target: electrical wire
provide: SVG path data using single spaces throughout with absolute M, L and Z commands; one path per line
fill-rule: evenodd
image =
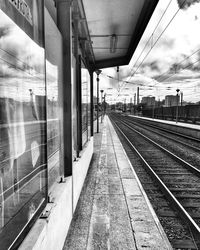
M 144 51 L 148 44 L 151 39 L 152 39 L 153 35 L 158 27 L 163 18 L 169 7 L 172 1 L 173 0 L 170 0 L 167 6 L 158 22 L 153 31 L 151 35 L 147 41 L 144 47 L 139 56 L 136 60 L 133 66 L 132 65 L 131 73 L 132 71 L 136 65 Z
M 200 62 L 200 59 L 198 59 L 198 60 L 191 64 L 190 64 L 187 66 L 181 69 L 181 71 L 185 69 L 189 68 L 198 62 Z M 175 73 L 166 78 L 162 81 L 159 83 L 161 83 L 167 80 L 168 79 L 169 79 L 178 73 Z
M 197 53 L 200 52 L 200 49 L 197 50 L 190 55 L 188 56 L 178 63 L 177 63 L 176 67 L 180 66 L 183 62 L 190 58 Z M 155 80 L 158 81 L 158 79 L 159 79 L 163 76 L 167 74 L 169 72 L 171 72 L 169 70 L 167 71 L 159 76 L 160 77 Z M 162 80 L 161 82 L 163 82 Z
M 131 75 L 128 80 L 129 82 L 131 78 L 136 74 L 139 69 L 150 53 L 160 39 L 169 26 L 172 22 L 179 12 L 182 6 L 184 6 L 184 5 L 187 0 L 185 0 L 179 8 L 175 13 L 168 23 L 163 30 L 154 43 L 151 47 L 150 49 L 145 56 L 141 62 L 137 67 L 136 69 Z M 124 86 L 123 85 L 121 89 L 123 89 Z M 124 84 L 125 86 L 127 85 L 125 84 Z
M 144 51 L 148 44 L 151 39 L 152 39 L 153 35 L 161 22 L 169 7 L 172 1 L 173 0 L 170 0 L 162 15 L 159 20 L 154 29 L 151 35 L 147 41 L 144 47 L 136 61 L 132 67 L 131 72 L 130 70 L 131 75 L 132 76 L 130 76 L 128 81 L 123 81 L 126 86 L 126 83 L 131 83 L 129 82 L 132 77 L 136 72 L 132 73 L 134 74 L 131 73 L 139 60 Z M 120 92 L 122 88 L 123 90 L 123 85 L 122 85 L 120 90 L 119 90 Z M 155 44 L 151 47 L 153 48 Z
M 136 69 L 131 75 L 129 79 L 130 80 L 135 73 L 136 73 L 147 57 L 155 46 L 162 36 L 172 22 L 179 12 L 181 8 L 179 8 L 175 13 L 168 23 L 163 30 L 154 43 L 143 59 L 141 63 L 140 63 Z M 182 3 L 182 6 L 185 4 L 186 0 Z
M 199 49 L 195 51 L 191 54 L 185 58 L 181 61 L 176 64 L 177 69 L 184 61 L 185 61 L 190 58 L 197 53 L 200 52 L 200 49 Z M 114 80 L 123 82 L 124 83 L 133 83 L 129 81 L 125 81 L 121 79 L 118 79 L 114 77 L 107 75 L 106 75 L 102 73 L 102 75 L 109 78 Z M 169 70 L 167 71 L 159 76 L 160 77 L 156 79 L 156 80 L 158 84 L 158 79 L 159 79 L 163 76 L 167 74 L 169 72 L 171 72 Z M 191 64 L 188 66 L 186 67 L 192 66 L 192 64 Z M 162 81 L 160 82 L 164 82 L 164 80 Z M 183 69 L 187 68 L 185 67 L 186 68 L 181 68 Z M 196 63 L 195 61 L 194 65 Z M 167 79 L 169 78 L 164 79 L 166 80 Z
M 153 48 L 157 43 L 160 39 L 161 37 L 172 22 L 180 10 L 182 8 L 180 7 L 175 13 L 161 33 L 154 43 L 151 48 L 145 56 L 142 61 L 138 66 L 134 72 L 130 76 L 128 81 L 122 81 L 124 84 L 121 88 L 120 92 L 121 92 L 124 87 L 125 87 L 127 83 L 133 83 L 129 81 L 132 77 L 139 69 L 149 54 Z M 155 28 L 144 47 L 141 53 L 137 59 L 135 63 L 132 68 L 133 69 L 141 56 L 151 38 L 162 19 L 168 8 L 171 3 L 171 1 L 170 1 L 166 9 Z M 185 61 L 190 58 L 194 55 L 200 51 L 200 49 L 198 49 L 190 55 L 185 58 L 176 65 L 177 68 Z M 200 61 L 200 59 L 193 63 L 181 69 L 182 70 L 186 69 L 190 67 Z M 177 74 L 178 73 L 173 73 L 175 74 L 171 75 L 163 80 L 162 82 L 163 82 Z M 158 79 L 159 79 L 163 76 L 170 71 L 168 71 L 160 75 Z M 182 3 L 181 7 L 182 6 L 185 4 L 186 0 Z M 115 80 L 119 80 L 117 79 L 115 79 L 111 77 L 109 77 Z M 168 91 L 170 87 L 167 87 L 166 87 L 166 89 L 168 88 Z M 119 93 L 117 97 L 120 96 L 120 95 L 121 94 Z M 149 87 L 148 85 L 147 87 Z M 194 88 L 193 86 L 192 88 Z M 153 81 L 154 83 L 154 80 Z

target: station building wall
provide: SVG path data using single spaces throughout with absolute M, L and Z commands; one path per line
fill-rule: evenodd
M 64 162 L 63 141 L 64 133 L 63 121 L 64 117 L 63 108 L 63 83 L 63 45 L 62 36 L 57 27 L 55 19 L 55 6 L 51 0 L 43 2 L 42 0 L 30 0 L 22 1 L 25 5 L 21 9 L 15 0 L 1 0 L 0 5 L 0 229 L 0 235 L 1 249 L 61 249 L 65 239 L 80 194 L 93 152 L 93 139 L 90 132 L 91 117 L 90 112 L 90 75 L 83 62 L 80 66 L 81 78 L 81 108 L 77 113 L 77 81 L 76 58 L 72 54 L 72 94 L 72 140 L 71 144 L 73 156 L 72 176 L 64 177 Z M 80 153 L 77 146 L 78 122 L 77 114 L 80 112 L 82 116 L 81 124 L 82 144 L 82 149 Z

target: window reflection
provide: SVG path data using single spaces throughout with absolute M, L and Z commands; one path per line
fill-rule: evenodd
M 46 75 L 47 97 L 47 145 L 48 167 L 48 185 L 50 189 L 55 182 L 56 182 L 63 172 L 63 166 L 62 147 L 61 147 L 63 135 L 62 122 L 63 117 L 62 106 L 62 43 L 62 37 L 50 15 L 47 9 L 45 7 L 45 37 L 46 59 Z
M 61 141 L 60 140 L 61 136 L 60 132 L 60 120 L 59 113 L 58 92 L 58 67 L 54 65 L 53 66 L 50 62 L 46 61 L 47 77 L 47 150 L 48 160 L 49 182 L 49 187 L 52 185 L 59 176 L 60 160 L 60 145 Z
M 76 81 L 76 60 L 73 54 L 72 56 L 72 151 L 73 159 L 76 159 L 77 155 L 77 99 L 76 94 L 77 96 L 76 90 L 77 92 Z
M 26 224 L 33 216 L 45 198 L 46 194 L 46 168 L 45 149 L 46 137 L 45 133 L 46 115 L 45 106 L 46 100 L 45 93 L 44 60 L 44 50 L 35 43 L 9 18 L 0 10 L 0 107 L 0 225 L 1 229 L 0 233 L 1 249 L 6 249 L 20 232 Z
M 90 136 L 90 76 L 88 70 L 84 68 L 81 69 L 82 83 L 82 139 L 83 145 L 87 142 Z

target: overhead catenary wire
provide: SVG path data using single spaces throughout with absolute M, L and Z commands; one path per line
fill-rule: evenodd
M 137 67 L 136 69 L 131 75 L 129 79 L 130 80 L 135 73 L 136 73 L 143 63 L 152 50 L 160 39 L 167 29 L 172 22 L 179 12 L 181 8 L 179 8 L 175 13 L 168 23 L 165 27 L 161 33 L 155 41 L 153 45 L 152 45 L 150 49 L 145 56 L 142 61 Z M 186 0 L 182 3 L 182 7 L 185 4 Z
M 104 77 L 106 77 L 115 81 L 118 81 L 118 80 L 118 79 L 109 75 L 102 73 L 100 74 Z M 129 82 L 125 80 L 119 79 L 119 82 L 120 81 L 124 83 L 128 83 L 132 84 L 134 82 L 130 82 L 129 80 Z M 143 86 L 144 86 L 144 84 L 140 83 L 137 84 Z
M 176 68 L 177 68 L 185 61 L 190 58 L 194 55 L 198 53 L 199 51 L 200 53 L 200 48 L 198 49 L 188 56 L 186 57 L 182 60 L 176 64 Z M 131 82 L 126 80 L 118 79 L 109 75 L 103 74 L 102 72 L 102 75 L 116 81 L 120 81 L 124 83 L 133 83 Z M 171 71 L 169 70 L 167 71 L 162 74 L 156 79 L 154 79 L 157 81 L 155 85 L 154 86 L 159 82 L 158 79 L 159 79 L 163 76 L 164 76 L 169 72 Z M 182 70 L 187 68 L 188 67 L 189 67 L 198 62 L 199 61 L 195 62 L 192 64 L 188 65 L 188 66 L 181 69 Z M 164 82 L 167 79 L 170 77 L 165 78 L 163 81 L 160 82 Z M 142 84 L 138 84 L 142 86 L 144 85 Z M 152 81 L 153 83 L 154 81 L 154 80 Z
M 169 7 L 172 1 L 173 0 L 170 0 L 162 15 L 156 25 L 152 33 L 151 34 L 151 35 L 147 41 L 144 47 L 136 61 L 132 67 L 131 72 L 130 70 L 130 74 L 139 60 L 144 51 L 148 44 L 151 39 L 152 39 L 153 35 L 161 22 Z M 130 79 L 131 79 L 132 75 L 130 76 L 128 81 L 124 81 L 125 85 L 127 84 L 125 83 L 129 83 Z M 121 89 L 123 89 L 123 85 L 122 84 Z
M 132 67 L 131 71 L 133 70 L 140 58 L 147 46 L 149 42 L 152 38 L 156 30 L 161 22 L 169 7 L 172 1 L 173 0 L 170 0 L 167 6 L 159 20 L 154 29 L 152 33 L 151 34 L 151 35 L 147 41 L 143 49 L 138 57 L 135 62 L 133 66 Z
M 198 60 L 193 63 L 192 63 L 181 69 L 182 70 L 189 68 L 195 64 L 199 62 L 200 62 L 200 59 L 198 59 Z M 178 73 L 175 73 L 171 75 L 164 79 L 164 81 L 162 81 L 159 83 L 163 82 L 177 74 Z
M 156 82 L 154 80 L 156 80 L 157 81 L 155 85 L 152 85 L 153 88 L 156 84 L 164 82 L 166 80 L 176 74 L 177 74 L 177 72 L 164 79 L 164 80 L 159 82 L 158 79 L 162 78 L 161 77 L 166 75 L 167 76 L 166 74 L 171 71 L 169 71 L 169 70 L 159 76 L 159 78 L 152 80 L 150 83 L 152 82 Z M 200 52 L 200 49 L 197 50 L 188 56 L 178 63 L 176 65 L 177 68 L 185 61 L 190 58 L 197 53 Z M 180 69 L 183 70 L 190 67 L 198 62 L 199 62 L 199 60 L 195 61 L 197 62 L 191 63 L 187 66 L 183 68 Z M 103 76 L 106 77 L 107 77 L 113 80 L 118 81 L 118 79 L 116 78 L 102 73 Z M 133 82 L 127 81 L 120 79 L 121 82 L 127 83 L 131 83 Z M 144 86 L 144 84 L 140 84 L 138 85 Z
M 141 66 L 146 59 L 149 54 L 152 50 L 153 48 L 159 40 L 169 26 L 172 22 L 180 10 L 182 5 L 184 5 L 186 1 L 184 1 L 180 7 L 175 13 L 163 30 L 162 32 L 154 43 L 151 48 L 136 69 L 131 75 L 128 80 L 125 81 L 121 80 L 124 84 L 121 89 L 121 91 L 122 91 L 124 87 L 125 87 L 127 83 L 132 83 L 130 80 L 134 74 L 138 71 Z M 183 60 L 179 62 L 175 65 L 178 70 L 180 71 L 179 67 L 183 65 L 180 65 L 185 61 L 187 60 L 200 51 L 200 49 L 198 49 L 188 56 L 183 59 Z M 198 60 L 193 63 L 191 63 L 185 67 L 180 69 L 183 70 L 192 67 L 192 65 L 193 65 L 200 61 L 200 60 Z M 159 78 L 157 79 L 153 79 L 152 82 L 156 83 L 155 82 L 155 80 L 161 79 L 161 77 L 165 76 L 169 71 L 168 69 L 168 71 L 159 76 Z M 177 74 L 178 72 L 174 71 L 176 72 L 172 75 L 166 77 L 168 78 L 164 78 L 162 82 L 163 82 Z M 148 44 L 149 40 L 151 39 L 152 35 L 151 35 L 146 44 Z M 114 77 L 109 77 L 111 78 L 114 80 L 115 80 Z M 168 5 L 168 7 L 170 3 L 171 3 L 171 0 L 170 2 Z M 137 63 L 137 61 L 140 59 L 137 59 L 136 64 Z M 134 64 L 133 69 L 135 65 L 135 64 Z M 142 84 L 141 84 L 142 86 L 144 85 Z M 155 86 L 157 84 L 153 85 Z M 150 85 L 146 86 L 149 87 L 149 86 Z M 194 88 L 194 87 L 195 86 L 191 87 Z M 144 46 L 144 48 L 143 51 L 145 48 Z M 141 55 L 143 52 L 142 50 L 142 52 Z M 170 87 L 165 87 L 168 88 Z M 187 88 L 189 88 L 188 86 Z M 164 14 L 163 15 L 164 17 Z M 158 85 L 158 82 L 157 83 Z
M 157 81 L 152 87 L 155 87 L 158 83 L 162 83 L 166 81 L 168 79 L 169 79 L 178 73 L 180 72 L 174 72 L 176 73 L 169 75 L 171 76 L 168 76 L 167 75 L 168 72 L 170 73 L 170 70 L 167 71 L 159 76 L 158 78 L 151 81 L 154 82 L 155 82 L 155 80 Z M 176 65 L 176 69 L 185 61 L 190 58 L 197 53 L 200 52 L 200 49 L 198 49 L 191 54 L 178 63 Z M 191 63 L 185 67 L 181 68 L 181 71 L 188 68 L 192 66 L 198 62 L 200 61 L 200 59 L 199 59 L 193 63 Z M 163 81 L 159 81 L 157 80 L 159 79 L 163 76 L 165 76 L 166 75 L 167 77 L 162 80 Z
M 179 66 L 185 61 L 190 58 L 197 53 L 200 52 L 200 48 L 198 49 L 194 52 L 188 56 L 178 63 L 176 65 L 177 69 L 178 67 Z M 159 76 L 160 77 L 155 80 L 158 81 L 158 79 L 159 79 L 163 76 L 167 74 L 169 72 L 171 72 L 169 70 L 167 71 Z M 184 69 L 183 67 L 182 69 Z M 163 82 L 162 80 L 161 82 Z
M 146 59 L 152 50 L 160 39 L 169 26 L 172 22 L 179 12 L 182 6 L 184 6 L 184 5 L 186 1 L 186 0 L 181 4 L 181 5 L 177 11 L 175 13 L 168 23 L 163 30 L 156 40 L 153 44 L 150 49 L 145 56 L 141 62 L 134 71 L 129 78 L 128 80 L 129 82 L 131 78 L 135 75 Z M 122 90 L 123 88 L 124 86 L 122 86 Z M 126 84 L 124 84 L 125 85 L 126 87 Z

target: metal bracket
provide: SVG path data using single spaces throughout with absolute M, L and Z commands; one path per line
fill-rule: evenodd
M 60 181 L 57 183 L 66 183 L 65 179 L 63 178 L 65 177 L 60 177 Z
M 53 203 L 47 203 L 47 204 L 44 210 L 40 216 L 41 219 L 48 219 L 49 215 L 50 216 L 52 208 L 55 207 L 56 204 L 52 202 Z

